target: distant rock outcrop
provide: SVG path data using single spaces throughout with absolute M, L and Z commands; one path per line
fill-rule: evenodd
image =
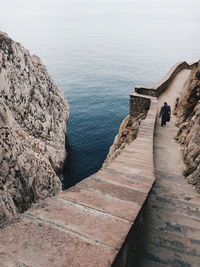
M 144 119 L 146 114 L 142 113 L 137 116 L 138 117 L 134 116 L 128 115 L 122 122 L 120 126 L 119 131 L 115 138 L 113 143 L 109 150 L 109 152 L 103 164 L 102 168 L 104 168 L 110 165 L 111 162 L 122 152 L 124 148 L 137 138 L 137 136 L 140 124 L 143 118 Z
M 66 123 L 69 111 L 68 105 L 62 93 L 53 82 L 44 66 L 38 57 L 32 55 L 20 44 L 9 38 L 7 34 L 0 32 L 0 137 L 0 225 L 4 224 L 11 218 L 24 211 L 30 207 L 31 203 L 55 194 L 60 190 L 60 181 L 59 176 L 66 156 L 65 147 L 65 135 Z
M 177 126 L 179 127 L 179 131 L 177 137 L 178 142 L 182 145 L 183 149 L 184 157 L 187 168 L 185 171 L 185 175 L 189 183 L 194 185 L 198 192 L 200 192 L 200 61 L 197 67 L 194 68 L 188 81 L 184 91 L 180 98 L 177 102 L 175 111 L 178 117 Z

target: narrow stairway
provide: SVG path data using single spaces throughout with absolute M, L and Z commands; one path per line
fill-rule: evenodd
M 144 223 L 145 227 L 143 232 L 144 238 L 143 246 L 140 253 L 140 258 L 137 267 L 160 267 L 164 266 L 177 267 L 200 267 L 200 196 L 184 178 L 183 174 L 184 165 L 180 146 L 175 142 L 174 138 L 178 130 L 175 125 L 176 118 L 172 115 L 171 121 L 164 127 L 160 127 L 160 119 L 157 118 L 154 141 L 154 162 L 155 166 L 156 182 L 152 190 L 147 203 L 147 208 L 144 217 Z M 171 85 L 165 93 L 161 95 L 158 102 L 159 108 L 166 100 L 173 108 L 176 98 L 180 93 L 190 73 L 188 69 L 179 73 Z

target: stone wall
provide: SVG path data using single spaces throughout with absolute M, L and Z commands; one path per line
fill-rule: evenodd
M 151 97 L 149 96 L 142 95 L 135 93 L 134 93 L 130 95 L 130 109 L 129 114 L 122 122 L 120 126 L 119 131 L 115 138 L 112 146 L 110 147 L 109 152 L 103 164 L 102 168 L 104 168 L 108 166 L 123 150 L 123 149 L 137 138 L 137 136 L 141 121 L 146 118 L 148 112 L 150 108 L 151 102 Z
M 128 234 L 127 235 L 126 239 L 120 251 L 117 255 L 112 265 L 110 266 L 115 267 L 137 267 L 139 253 L 138 253 L 143 244 L 144 240 L 143 235 L 143 230 L 145 226 L 145 222 L 144 215 L 146 211 L 146 202 L 145 202 L 141 209 Z
M 131 160 L 133 164 L 140 172 L 140 174 L 138 172 L 138 184 L 140 179 L 145 179 L 148 186 L 148 191 L 146 191 L 146 197 L 141 204 L 139 211 L 129 232 L 123 245 L 117 255 L 111 267 L 129 267 L 136 266 L 137 258 L 137 253 L 140 247 L 142 241 L 141 236 L 142 236 L 143 220 L 143 213 L 145 210 L 145 203 L 149 193 L 155 181 L 154 169 L 153 156 L 153 141 L 155 121 L 157 112 L 157 101 L 154 97 L 150 98 L 151 105 L 146 118 L 141 123 L 137 137 L 133 143 L 126 148 L 129 150 L 131 145 L 132 146 L 131 150 L 136 153 L 131 156 Z M 146 167 L 147 168 L 152 171 L 152 175 L 150 177 L 145 171 Z M 138 157 L 141 159 L 140 164 L 142 165 L 138 165 Z M 116 159 L 120 162 L 120 158 L 123 153 Z M 142 176 L 139 175 L 144 171 Z
M 151 87 L 141 86 L 136 86 L 134 91 L 140 94 L 152 96 L 157 97 L 161 95 L 167 88 L 179 72 L 184 69 L 193 69 L 197 64 L 197 62 L 193 63 L 189 65 L 187 62 L 183 61 L 184 62 L 179 62 L 174 65 L 161 81 L 160 81 Z
M 130 96 L 130 109 L 129 114 L 134 117 L 136 117 L 140 115 L 140 114 L 144 114 L 146 116 L 147 113 L 150 107 L 151 99 L 149 96 L 142 95 L 137 93 L 132 93 Z

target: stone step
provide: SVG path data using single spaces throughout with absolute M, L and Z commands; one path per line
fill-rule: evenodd
M 154 170 L 150 168 L 145 166 L 145 164 L 135 164 L 135 167 L 134 165 L 134 161 L 133 164 L 127 164 L 123 162 L 120 162 L 116 160 L 109 165 L 109 169 L 116 169 L 120 171 L 125 174 L 135 174 L 142 175 L 148 177 L 154 178 Z
M 155 177 L 149 176 L 139 175 L 141 174 L 135 173 L 129 173 L 125 172 L 124 174 L 123 170 L 111 168 L 109 165 L 106 169 L 106 171 L 113 174 L 114 175 L 120 176 L 126 179 L 129 179 L 134 181 L 138 181 L 138 183 L 142 183 L 148 185 L 146 186 L 152 185 L 155 181 Z
M 20 262 L 14 259 L 8 255 L 2 254 L 0 254 L 0 266 L 3 267 L 17 267 L 15 266 L 27 267 L 27 265 L 26 265 L 22 262 Z
M 141 258 L 139 265 L 135 267 L 147 267 L 145 266 L 152 267 L 168 267 L 166 266 L 170 267 L 168 266 L 170 265 L 162 264 L 160 262 L 158 263 L 154 261 L 152 261 L 148 259 L 143 258 L 142 260 Z
M 4 265 L 7 264 L 6 267 L 11 266 L 14 261 L 15 266 L 35 266 L 40 267 L 49 266 L 53 267 L 64 266 L 72 266 L 91 267 L 95 266 L 102 267 L 106 267 L 110 266 L 117 251 L 108 246 L 103 245 L 99 243 L 67 230 L 52 223 L 47 223 L 42 220 L 24 217 L 8 226 L 2 231 L 0 231 L 0 249 L 1 253 L 0 262 L 4 261 Z
M 168 204 L 166 200 L 165 203 L 165 216 L 170 216 L 171 213 L 178 217 L 190 218 L 193 220 L 200 221 L 200 211 L 198 210 L 197 210 L 196 206 L 192 204 L 192 206 L 188 205 L 186 206 L 187 203 L 174 200 L 175 201 L 171 201 L 169 198 L 169 202 Z M 158 214 L 158 216 L 162 214 L 163 206 L 163 201 L 158 201 L 158 198 L 155 198 L 151 197 L 151 203 L 148 203 L 148 209 L 151 209 L 152 214 L 156 214 L 156 217 Z
M 151 157 L 151 160 L 149 156 L 149 158 L 143 158 L 139 159 L 135 158 L 132 158 L 125 156 L 122 154 L 123 155 L 119 155 L 115 160 L 115 162 L 123 163 L 126 166 L 130 166 L 139 167 L 140 169 L 141 165 L 143 168 L 144 166 L 145 165 L 145 168 L 149 168 L 153 169 L 153 162 Z M 145 164 L 144 163 L 145 161 Z
M 148 141 L 150 140 L 149 139 L 141 138 L 136 138 L 137 142 L 135 141 L 131 144 L 125 148 L 125 151 L 128 151 L 137 153 L 138 152 L 142 154 L 140 155 L 149 155 L 151 153 L 152 149 L 152 144 L 153 140 Z
M 105 245 L 112 247 L 116 249 L 120 247 L 126 235 L 125 233 L 128 233 L 132 223 L 126 220 L 88 207 L 80 204 L 69 201 L 65 199 L 57 198 L 49 198 L 43 202 L 43 208 L 41 209 L 39 204 L 29 210 L 24 214 L 31 218 L 40 220 L 48 223 L 52 223 L 59 227 L 63 228 L 67 230 L 93 240 L 95 242 L 99 242 Z
M 133 151 L 130 151 L 125 148 L 123 152 L 124 153 L 122 153 L 117 157 L 122 157 L 120 156 L 132 159 L 133 161 L 135 160 L 152 161 L 152 158 L 153 150 L 152 153 L 141 154 Z
M 137 204 L 142 205 L 145 200 L 148 193 L 146 191 L 146 193 L 132 189 L 132 188 L 123 187 L 123 186 L 111 183 L 107 181 L 103 181 L 103 180 L 90 177 L 79 183 L 76 185 L 80 188 L 87 189 L 92 189 L 107 195 L 112 196 L 116 198 L 118 198 L 122 200 L 134 202 Z
M 59 198 L 62 198 L 66 200 L 81 204 L 88 207 L 92 208 L 96 210 L 104 212 L 117 217 L 122 218 L 129 221 L 134 221 L 136 214 L 138 214 L 140 207 L 137 203 L 123 200 L 114 197 L 106 194 L 103 194 L 102 192 L 85 188 L 81 188 L 77 186 L 75 186 L 59 194 Z
M 200 241 L 188 238 L 186 240 L 185 236 L 181 236 L 171 232 L 167 232 L 163 233 L 163 232 L 158 233 L 158 232 L 152 229 L 151 228 L 151 232 L 148 236 L 152 239 L 148 242 L 144 244 L 144 248 L 142 249 L 146 249 L 152 244 L 153 244 L 161 248 L 169 249 L 169 250 L 193 256 L 200 257 L 200 247 L 199 245 Z M 148 231 L 148 229 L 145 230 Z
M 154 244 L 150 243 L 148 246 L 148 249 L 144 251 L 144 258 L 149 261 L 153 263 L 162 264 L 168 266 L 184 266 L 191 267 L 196 266 L 194 267 L 199 267 L 199 257 L 195 255 L 189 255 L 182 253 L 179 252 L 175 250 L 166 248 L 159 246 L 159 244 Z M 148 266 L 150 265 L 145 265 Z
M 132 189 L 146 193 L 147 192 L 150 190 L 150 186 L 152 186 L 148 183 L 150 182 L 146 183 L 142 180 L 137 179 L 133 177 L 131 178 L 115 173 L 113 173 L 107 169 L 105 169 L 101 171 L 92 175 L 92 177 L 101 179 L 101 180 L 120 185 L 124 187 Z

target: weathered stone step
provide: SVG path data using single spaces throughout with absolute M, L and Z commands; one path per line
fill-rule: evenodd
M 149 183 L 149 180 L 148 182 L 144 182 L 141 178 L 141 181 L 138 176 L 137 178 L 133 176 L 130 179 L 128 176 L 117 174 L 116 172 L 114 173 L 110 171 L 107 169 L 104 170 L 99 172 L 91 176 L 93 177 L 98 179 L 98 178 L 104 181 L 107 181 L 112 183 L 115 184 L 135 190 L 143 192 L 146 192 L 150 190 L 151 186 Z
M 113 174 L 114 175 L 119 176 L 119 175 L 123 178 L 135 181 L 135 182 L 137 181 L 138 183 L 145 184 L 148 186 L 148 185 L 152 185 L 154 183 L 155 179 L 151 176 L 145 177 L 147 176 L 141 175 L 139 174 L 134 172 L 130 173 L 125 173 L 121 170 L 119 169 L 109 168 L 109 165 L 106 169 L 106 171 Z
M 184 237 L 186 243 L 187 242 L 193 242 L 199 244 L 200 236 L 200 230 L 195 228 L 192 228 L 190 227 L 177 224 L 170 221 L 161 222 L 161 221 L 162 220 L 154 218 L 156 219 L 148 219 L 148 222 L 145 223 L 144 231 L 145 230 L 147 234 L 148 232 L 152 233 L 150 239 L 150 240 L 154 238 L 153 235 L 156 235 L 156 230 L 158 234 L 157 235 L 162 237 L 167 236 L 169 237 L 169 240 L 173 240 L 175 238 L 179 238 Z M 200 253 L 200 249 L 198 245 L 199 255 Z
M 160 203 L 160 205 L 164 203 L 166 203 L 166 207 L 170 208 L 170 204 L 172 208 L 177 208 L 177 211 L 180 207 L 184 210 L 186 209 L 185 213 L 191 213 L 192 209 L 196 211 L 196 215 L 199 216 L 200 209 L 198 208 L 198 204 L 199 200 L 197 199 L 192 199 L 191 195 L 182 195 L 176 196 L 169 193 L 168 197 L 166 191 L 165 193 L 161 192 L 163 193 L 159 195 L 156 195 L 152 193 L 152 198 L 151 196 L 152 202 L 152 204 L 157 201 L 158 202 L 154 204 L 159 206 L 159 201 Z M 181 210 L 180 211 L 181 213 Z
M 136 153 L 138 152 L 142 154 L 140 155 L 150 155 L 153 150 L 152 147 L 152 140 L 147 139 L 143 138 L 137 138 L 137 143 L 136 140 L 133 147 L 133 144 L 126 147 L 125 150 L 126 151 L 134 152 Z
M 100 267 L 105 266 L 110 266 L 116 251 L 108 246 L 104 246 L 101 244 L 74 233 L 51 223 L 46 223 L 40 220 L 36 220 L 24 217 L 17 222 L 8 226 L 2 231 L 0 231 L 0 252 L 1 250 L 0 261 L 8 259 L 8 263 L 16 263 L 12 266 L 34 266 L 40 267 L 49 266 L 53 267 L 78 266 L 85 267 L 92 266 L 96 266 Z M 16 262 L 20 262 L 25 265 L 17 265 Z M 7 267 L 12 265 L 4 265 Z M 20 258 L 20 261 L 16 260 Z
M 175 216 L 174 220 L 170 220 L 171 216 L 168 214 L 164 215 L 164 213 L 162 217 L 162 215 L 155 217 L 148 217 L 148 221 L 146 221 L 146 228 L 150 227 L 149 228 L 149 229 L 156 230 L 157 228 L 157 231 L 165 233 L 166 232 L 170 232 L 181 236 L 183 235 L 188 237 L 186 238 L 194 238 L 192 234 L 192 232 L 196 232 L 197 237 L 195 238 L 200 239 L 200 231 L 199 226 L 195 227 L 195 224 L 199 224 L 199 222 L 196 222 L 191 219 L 192 220 L 188 220 L 184 218 L 181 221 L 181 216 L 178 220 L 178 215 L 177 217 Z M 150 212 L 149 215 L 151 214 Z M 154 216 L 156 215 L 155 213 Z
M 149 162 L 149 161 L 152 162 L 152 154 L 146 154 L 140 153 L 142 154 L 138 153 L 134 152 L 135 151 L 130 151 L 126 149 L 124 149 L 123 154 L 122 154 L 118 156 L 119 158 L 124 157 L 126 157 L 128 159 L 137 160 L 141 160 Z
M 149 259 L 142 258 L 144 259 L 141 259 L 140 265 L 137 267 L 147 267 L 145 266 L 152 267 L 167 267 L 167 265 L 165 264 L 161 264 L 159 261 L 159 263 L 154 261 L 150 261 Z
M 116 170 L 116 169 L 121 172 L 125 174 L 126 175 L 137 174 L 143 176 L 148 177 L 153 179 L 154 175 L 152 170 L 148 168 L 147 170 L 144 165 L 139 165 L 136 167 L 127 166 L 123 163 L 122 162 L 118 162 L 114 161 L 116 162 L 111 163 L 108 169 L 112 169 Z
M 178 267 L 183 267 L 181 266 L 188 267 L 199 267 L 199 257 L 197 257 L 193 255 L 188 255 L 166 249 L 165 248 L 153 245 L 149 245 L 148 250 L 144 252 L 145 264 L 147 264 L 142 266 L 150 266 L 154 267 L 155 266 L 159 266 Z M 192 259 L 192 264 L 191 262 Z M 138 265 L 141 266 L 143 265 Z
M 96 190 L 104 194 L 106 194 L 122 200 L 135 202 L 137 204 L 141 205 L 145 201 L 147 194 L 148 193 L 146 193 L 129 188 L 119 185 L 107 182 L 108 181 L 103 181 L 103 180 L 90 177 L 76 185 L 80 188 L 84 188 L 89 189 Z
M 193 187 L 189 188 L 192 190 L 189 190 L 187 182 L 183 177 L 176 179 L 174 175 L 173 178 L 168 176 L 169 177 L 165 177 L 165 178 L 161 183 L 158 179 L 156 185 L 157 188 L 161 187 L 164 193 L 165 192 L 170 191 L 172 194 L 177 193 L 177 187 L 179 187 L 180 193 L 180 194 L 189 195 L 191 194 L 194 197 L 192 198 L 196 198 L 197 194 L 192 188 Z
M 154 138 L 154 158 L 156 181 L 148 200 L 145 213 L 143 217 L 144 221 L 144 226 L 143 231 L 145 239 L 141 250 L 140 259 L 138 263 L 139 267 L 171 266 L 178 267 L 200 267 L 200 221 L 199 210 L 200 196 L 193 191 L 192 188 L 182 176 L 184 165 L 182 161 L 182 156 L 180 146 L 175 142 L 174 137 L 177 133 L 178 129 L 174 125 L 175 119 L 172 114 L 170 123 L 165 127 L 160 127 L 160 121 L 157 120 Z M 159 99 L 160 107 L 165 100 L 172 106 L 178 94 L 176 93 L 182 89 L 189 74 L 179 73 L 176 80 L 179 84 L 172 82 L 165 95 L 165 92 Z
M 152 162 L 151 160 L 146 161 L 144 165 L 145 158 L 141 159 L 135 159 L 134 157 L 134 160 L 126 157 L 124 156 L 120 156 L 116 158 L 115 161 L 116 162 L 124 164 L 124 166 L 128 166 L 133 167 L 133 166 L 137 168 L 141 168 L 141 166 L 144 168 L 152 168 L 153 163 Z
M 60 194 L 59 197 L 76 203 L 82 204 L 86 206 L 112 215 L 130 221 L 134 221 L 135 217 L 134 214 L 137 214 L 140 209 L 140 205 L 136 204 L 138 203 L 122 200 L 106 194 L 103 194 L 99 191 L 89 189 L 85 188 L 81 188 L 76 186 L 69 189 Z
M 5 255 L 2 253 L 0 253 L 0 266 L 3 267 L 14 267 L 18 266 L 23 267 L 27 267 L 27 265 L 22 262 L 12 259 L 10 256 L 6 255 Z
M 156 214 L 159 216 L 161 216 L 163 208 L 163 202 L 165 202 L 164 204 L 165 208 L 165 212 L 166 216 L 171 216 L 169 215 L 173 213 L 176 216 L 190 218 L 193 220 L 200 221 L 200 211 L 198 210 L 197 210 L 196 206 L 192 204 L 190 205 L 184 202 L 173 200 L 175 201 L 170 201 L 170 199 L 167 200 L 167 199 L 160 201 L 159 202 L 160 197 L 159 199 L 155 197 L 156 198 L 151 197 L 151 204 L 152 205 L 148 204 L 149 208 L 152 208 L 155 215 Z M 166 202 L 169 201 L 169 203 Z
M 130 229 L 132 223 L 126 220 L 88 207 L 77 203 L 72 202 L 66 199 L 56 198 L 51 198 L 43 201 L 43 209 L 36 205 L 35 208 L 31 208 L 28 212 L 24 213 L 37 219 L 39 219 L 45 222 L 50 222 L 55 224 L 60 227 L 81 235 L 97 242 L 101 242 L 102 244 L 118 249 L 122 244 L 118 241 L 124 239 L 124 233 L 127 233 Z
M 151 230 L 152 234 L 153 234 L 151 237 L 151 241 L 146 246 L 147 248 L 152 245 L 155 245 L 161 248 L 169 249 L 169 250 L 178 252 L 180 253 L 198 257 L 200 257 L 199 245 L 200 241 L 198 240 L 188 238 L 187 241 L 185 237 L 186 236 L 182 236 L 175 234 L 177 233 L 172 232 L 158 233 L 156 230 L 152 229 Z

